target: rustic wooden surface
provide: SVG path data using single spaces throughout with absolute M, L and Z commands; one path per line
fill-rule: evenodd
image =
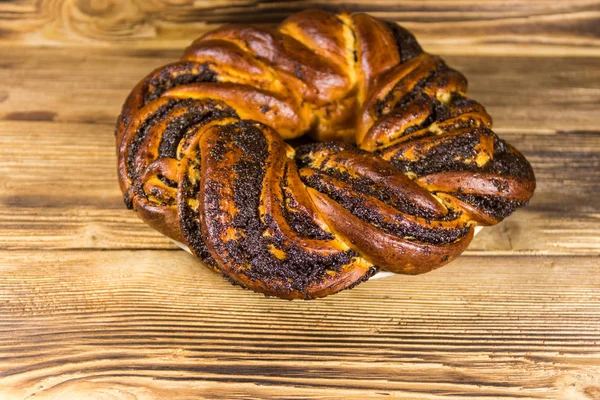
M 425 1 L 289 2 L 160 0 L 15 0 L 0 2 L 0 399 L 82 399 L 301 398 L 528 399 L 600 399 L 600 2 L 588 0 Z M 349 11 L 364 11 L 398 21 L 415 32 L 427 50 L 444 54 L 448 62 L 468 75 L 472 96 L 484 103 L 494 117 L 497 131 L 524 152 L 536 170 L 539 190 L 529 206 L 498 226 L 484 230 L 459 261 L 430 274 L 373 281 L 323 300 L 307 302 L 273 300 L 230 286 L 124 209 L 116 181 L 113 123 L 128 90 L 150 69 L 177 58 L 182 48 L 198 34 L 226 22 L 275 23 L 290 13 L 313 4 L 335 10 L 343 5 Z

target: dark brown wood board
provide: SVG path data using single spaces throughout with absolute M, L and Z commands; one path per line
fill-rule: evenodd
M 0 2 L 0 399 L 243 399 L 366 398 L 441 399 L 600 399 L 600 1 L 525 1 L 342 1 L 154 0 L 15 0 Z M 402 24 L 414 32 L 426 50 L 438 53 L 469 78 L 469 94 L 484 104 L 493 117 L 496 131 L 522 151 L 533 164 L 539 186 L 531 204 L 501 224 L 483 230 L 461 259 L 435 272 L 415 277 L 400 276 L 369 282 L 326 299 L 308 302 L 272 300 L 228 284 L 146 225 L 124 207 L 117 182 L 113 130 L 118 111 L 130 88 L 151 69 L 178 58 L 184 46 L 198 35 L 226 22 L 274 24 L 293 12 L 312 6 L 367 12 Z

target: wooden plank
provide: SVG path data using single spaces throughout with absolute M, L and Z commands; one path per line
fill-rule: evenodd
M 509 0 L 486 2 L 472 0 L 415 2 L 407 0 L 317 1 L 264 1 L 243 0 L 214 2 L 209 0 L 176 2 L 164 0 L 141 2 L 74 1 L 58 0 L 13 0 L 0 3 L 0 39 L 5 43 L 31 45 L 64 45 L 123 46 L 143 48 L 164 48 L 181 47 L 200 34 L 224 23 L 251 23 L 276 24 L 293 12 L 312 7 L 329 9 L 368 12 L 378 17 L 396 21 L 414 31 L 422 43 L 434 51 L 449 54 L 519 54 L 562 55 L 600 54 L 600 40 L 598 36 L 600 6 L 597 0 L 575 0 L 559 2 L 552 0 Z
M 600 31 L 599 0 L 399 1 L 182 1 L 8 0 L 0 4 L 0 260 L 0 399 L 25 399 L 287 398 L 528 399 L 600 399 L 600 149 Z M 487 106 L 500 135 L 521 149 L 532 162 L 538 178 L 538 192 L 529 206 L 498 226 L 483 230 L 463 258 L 437 271 L 417 277 L 399 276 L 367 283 L 335 296 L 312 302 L 283 302 L 233 287 L 124 209 L 117 183 L 113 123 L 130 88 L 152 68 L 177 59 L 182 50 L 194 37 L 225 22 L 274 24 L 292 12 L 315 5 L 334 10 L 344 3 L 350 11 L 364 11 L 399 22 L 415 32 L 427 51 L 438 53 L 469 78 L 471 95 Z
M 162 51 L 82 49 L 75 51 L 64 49 L 25 48 L 18 51 L 7 51 L 0 61 L 0 119 L 21 120 L 44 120 L 101 123 L 113 124 L 128 93 L 138 81 L 156 67 L 177 60 L 181 51 Z M 493 117 L 497 128 L 528 131 L 533 130 L 596 130 L 598 126 L 598 105 L 600 101 L 600 58 L 578 58 L 492 57 L 446 56 L 449 64 L 463 72 L 470 81 L 470 95 L 485 105 Z
M 600 389 L 600 267 L 598 258 L 580 257 L 525 258 L 521 257 L 470 257 L 423 276 L 400 276 L 371 282 L 329 298 L 309 302 L 272 300 L 230 285 L 183 252 L 139 251 L 59 251 L 47 252 L 13 251 L 0 254 L 0 392 L 3 398 L 83 398 L 94 393 L 96 398 L 161 398 L 170 390 L 168 398 L 313 398 L 317 397 L 360 398 L 368 394 L 420 399 L 462 398 L 467 399 L 496 398 L 519 399 L 556 398 L 591 399 Z
M 135 214 L 124 207 L 116 175 L 116 156 L 112 126 L 100 124 L 68 124 L 41 122 L 2 122 L 0 126 L 0 158 L 4 157 L 0 166 L 1 186 L 0 215 L 0 248 L 21 249 L 32 248 L 156 248 L 177 249 L 169 240 L 145 225 Z
M 24 249 L 29 247 L 62 249 L 71 248 L 116 248 L 175 249 L 171 242 L 149 228 L 130 211 L 124 208 L 117 182 L 113 132 L 111 125 L 46 122 L 4 121 L 0 123 L 0 159 L 4 161 L 0 165 L 0 248 L 11 249 Z M 558 132 L 551 135 L 543 131 L 524 134 L 501 132 L 502 136 L 522 150 L 532 163 L 538 179 L 538 189 L 530 205 L 496 227 L 486 228 L 474 241 L 467 252 L 473 254 L 600 254 L 600 203 L 596 200 L 600 189 L 600 132 Z

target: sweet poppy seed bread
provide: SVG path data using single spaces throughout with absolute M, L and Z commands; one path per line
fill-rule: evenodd
M 528 202 L 536 188 L 533 170 L 522 154 L 491 131 L 492 121 L 482 105 L 466 96 L 467 82 L 463 75 L 447 66 L 441 58 L 423 52 L 413 35 L 401 27 L 363 14 L 335 14 L 319 10 L 308 10 L 290 16 L 276 30 L 246 25 L 227 25 L 201 36 L 186 49 L 181 60 L 154 70 L 134 88 L 125 103 L 117 123 L 118 173 L 126 204 L 153 228 L 184 244 L 208 266 L 232 282 L 267 295 L 289 299 L 322 297 L 356 285 L 381 270 L 404 274 L 419 274 L 441 267 L 462 253 L 473 237 L 474 225 L 494 225 Z

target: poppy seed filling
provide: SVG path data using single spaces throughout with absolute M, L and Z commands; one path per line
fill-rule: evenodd
M 321 10 L 307 10 L 291 15 L 276 29 L 228 24 L 204 35 L 187 47 L 181 60 L 156 69 L 138 83 L 125 102 L 116 126 L 120 183 L 127 207 L 133 209 L 152 227 L 189 247 L 206 265 L 232 283 L 273 297 L 312 299 L 354 287 L 381 270 L 402 274 L 420 274 L 436 269 L 458 257 L 471 242 L 475 225 L 495 225 L 529 202 L 535 190 L 535 175 L 524 155 L 493 133 L 491 118 L 482 105 L 467 96 L 467 79 L 437 56 L 426 53 L 410 32 L 391 22 L 382 21 L 363 13 L 335 14 Z

